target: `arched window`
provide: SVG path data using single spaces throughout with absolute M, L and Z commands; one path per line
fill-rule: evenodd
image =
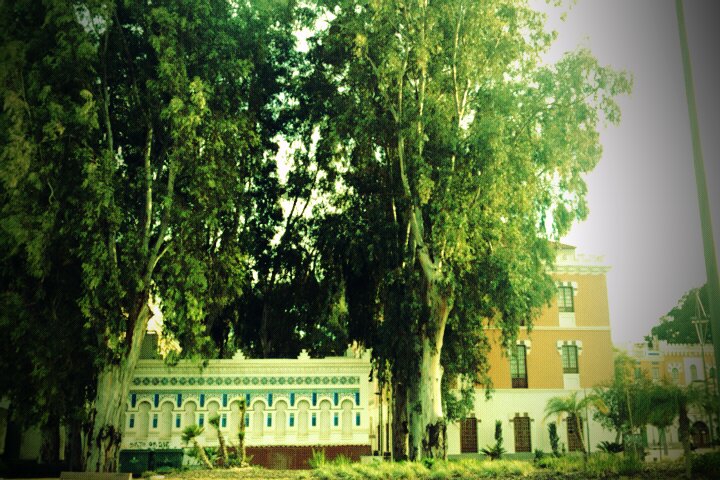
M 693 365 L 690 366 L 690 371 L 691 381 L 695 382 L 696 381 L 698 380 L 698 371 L 697 366 L 693 364 Z
M 679 372 L 678 368 L 672 368 L 671 372 L 672 378 L 673 383 L 679 383 Z
M 160 438 L 164 440 L 169 440 L 171 436 L 172 431 L 173 409 L 173 402 L 166 401 L 161 405 L 160 428 Z
M 138 419 L 137 426 L 138 424 L 137 434 L 136 438 L 141 439 L 146 439 L 148 435 L 149 427 L 149 412 L 151 408 L 150 403 L 146 402 L 142 402 L 139 406 Z
M 278 439 L 284 438 L 286 431 L 287 413 L 286 415 L 287 405 L 285 401 L 280 400 L 275 403 L 276 412 L 275 419 L 275 434 Z
M 310 406 L 307 401 L 303 400 L 303 401 L 298 402 L 298 412 L 297 416 L 298 434 L 300 437 L 304 437 L 308 435 L 308 419 L 309 413 L 308 413 Z

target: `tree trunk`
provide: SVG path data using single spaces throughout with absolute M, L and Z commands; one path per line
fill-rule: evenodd
M 239 441 L 238 447 L 239 451 L 240 459 L 240 466 L 246 466 L 246 457 L 245 434 L 245 425 L 246 405 L 243 399 L 240 404 L 240 421 L 238 437 Z
M 229 460 L 228 455 L 226 443 L 219 426 L 218 425 L 217 432 L 218 440 L 220 453 L 224 467 L 228 467 Z
M 447 455 L 447 444 L 446 424 L 442 407 L 442 396 L 441 387 L 443 371 L 440 360 L 445 327 L 449 313 L 449 305 L 448 298 L 440 293 L 434 282 L 428 282 L 427 298 L 430 309 L 430 318 L 423 330 L 422 341 L 422 355 L 420 367 L 419 390 L 423 427 L 422 448 L 421 453 L 422 457 L 446 459 Z
M 588 455 L 584 444 L 582 430 L 582 426 L 579 413 L 573 415 L 575 426 L 575 432 L 574 432 L 582 453 L 585 455 Z
M 402 383 L 398 382 L 393 385 L 393 404 L 392 427 L 392 436 L 393 442 L 392 449 L 393 459 L 396 461 L 403 461 L 408 459 L 408 440 L 407 387 Z
M 65 458 L 67 465 L 68 471 L 80 471 L 84 470 L 83 463 L 82 430 L 82 422 L 76 419 L 74 419 L 69 422 L 66 432 L 67 440 L 65 451 Z
M 421 457 L 423 433 L 422 406 L 420 399 L 419 388 L 419 381 L 413 381 L 408 388 L 407 411 L 407 415 L 409 422 L 409 434 L 408 438 L 409 446 L 409 459 L 412 461 L 418 461 Z
M 688 415 L 688 408 L 686 399 L 680 398 L 678 403 L 679 409 L 679 437 L 682 444 L 684 453 L 685 473 L 687 478 L 691 479 L 691 459 L 690 436 L 690 421 Z
M 209 469 L 213 469 L 213 466 L 204 449 L 199 443 L 195 437 L 193 441 L 194 446 L 202 463 Z
M 141 348 L 150 315 L 147 303 L 140 310 L 134 322 L 134 327 L 128 350 L 123 354 L 119 362 L 106 366 L 104 370 L 99 373 L 97 383 L 97 391 L 93 410 L 91 414 L 92 426 L 91 433 L 87 439 L 87 459 L 84 470 L 91 472 L 111 472 L 116 471 L 118 467 L 120 446 L 127 400 L 130 386 L 134 371 L 140 356 Z
M 59 417 L 52 415 L 50 415 L 42 427 L 42 441 L 39 461 L 41 464 L 52 465 L 57 465 L 60 458 L 60 426 Z

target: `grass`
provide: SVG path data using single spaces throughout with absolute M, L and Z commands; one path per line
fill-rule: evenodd
M 452 479 L 507 479 L 524 478 L 530 480 L 547 480 L 552 479 L 567 480 L 613 478 L 651 479 L 677 479 L 683 467 L 677 462 L 659 462 L 652 464 L 642 464 L 617 454 L 595 453 L 586 462 L 581 455 L 567 455 L 558 458 L 547 456 L 536 464 L 527 461 L 466 459 L 454 461 L 435 461 L 428 465 L 418 462 L 381 462 L 368 464 L 352 463 L 345 457 L 331 461 L 317 458 L 315 469 L 305 471 L 269 470 L 255 467 L 240 469 L 197 470 L 181 472 L 166 475 L 167 480 L 242 479 L 343 480 L 429 480 Z

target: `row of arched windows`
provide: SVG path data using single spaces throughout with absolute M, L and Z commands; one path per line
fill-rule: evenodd
M 260 438 L 268 431 L 273 431 L 276 437 L 283 437 L 289 430 L 301 437 L 312 431 L 318 431 L 321 438 L 329 438 L 332 429 L 339 429 L 344 437 L 352 435 L 353 426 L 359 427 L 361 423 L 361 412 L 353 412 L 353 402 L 347 398 L 340 403 L 340 411 L 331 411 L 331 402 L 325 399 L 320 402 L 319 409 L 311 410 L 311 403 L 303 398 L 297 404 L 297 410 L 289 411 L 287 403 L 283 400 L 276 401 L 274 410 L 268 410 L 262 401 L 255 401 L 245 414 L 245 418 L 241 419 L 240 401 L 231 402 L 229 413 L 218 413 L 219 404 L 215 401 L 208 403 L 208 412 L 198 412 L 196 404 L 191 401 L 185 402 L 182 412 L 174 412 L 174 404 L 169 401 L 162 402 L 159 413 L 151 412 L 151 403 L 143 400 L 138 406 L 138 411 L 129 413 L 128 428 L 135 433 L 135 440 L 145 440 L 151 431 L 156 432 L 161 440 L 169 440 L 174 430 L 177 432 L 190 425 L 196 424 L 206 429 L 205 434 L 208 439 L 216 438 L 217 432 L 207 421 L 215 415 L 220 415 L 220 428 L 230 439 L 235 439 L 238 435 L 241 421 L 245 422 L 246 435 L 252 438 Z

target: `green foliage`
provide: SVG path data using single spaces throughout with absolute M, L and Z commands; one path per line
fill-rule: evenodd
M 709 303 L 707 283 L 701 287 L 692 289 L 685 294 L 678 302 L 677 306 L 673 307 L 667 314 L 660 319 L 660 324 L 652 328 L 651 334 L 659 340 L 663 340 L 669 343 L 684 344 L 698 344 L 699 341 L 695 326 L 692 321 L 699 318 L 707 318 L 707 310 Z M 706 328 L 706 343 L 712 343 L 712 333 L 710 328 Z M 699 298 L 702 305 L 697 304 Z
M 709 452 L 698 455 L 693 455 L 692 462 L 692 470 L 693 478 L 715 478 L 720 470 L 720 453 L 716 452 Z
M 603 441 L 597 445 L 597 449 L 603 452 L 612 454 L 617 453 L 623 452 L 624 448 L 622 444 L 617 442 Z
M 328 463 L 326 459 L 325 450 L 323 449 L 318 450 L 312 449 L 312 453 L 311 457 L 308 461 L 309 466 L 314 469 L 320 468 Z
M 489 2 L 372 2 L 368 5 L 351 0 L 321 1 L 319 14 L 331 19 L 310 41 L 314 72 L 307 87 L 309 105 L 320 105 L 315 117 L 320 137 L 318 150 L 336 162 L 328 164 L 328 175 L 336 175 L 343 185 L 330 200 L 338 213 L 328 218 L 339 242 L 330 245 L 342 270 L 352 332 L 356 321 L 372 326 L 358 336 L 371 344 L 380 376 L 389 367 L 393 381 L 411 388 L 417 363 L 424 340 L 442 332 L 441 360 L 444 370 L 444 401 L 450 418 L 461 418 L 471 399 L 472 389 L 465 388 L 456 400 L 446 394 L 460 385 L 489 384 L 487 325 L 499 328 L 505 346 L 514 340 L 521 324 L 529 326 L 555 292 L 548 272 L 554 261 L 557 240 L 568 231 L 573 221 L 587 216 L 583 175 L 594 167 L 602 154 L 597 130 L 602 120 L 617 122 L 620 112 L 613 98 L 630 90 L 629 77 L 602 66 L 585 50 L 569 53 L 557 65 L 547 66 L 539 61 L 554 37 L 543 29 L 544 17 L 523 2 L 497 0 Z M 359 293 L 349 283 L 363 287 Z
M 489 445 L 481 449 L 481 452 L 486 455 L 492 460 L 500 460 L 506 452 L 505 448 L 503 446 L 502 423 L 500 420 L 497 420 L 495 424 L 495 434 L 494 432 L 495 444 L 493 445 Z
M 181 438 L 184 444 L 188 444 L 194 440 L 204 432 L 204 428 L 200 427 L 197 425 L 188 425 L 183 429 Z
M 559 449 L 559 445 L 560 439 L 557 430 L 557 424 L 554 422 L 549 422 L 548 427 L 549 439 L 553 456 L 558 457 L 560 454 Z

